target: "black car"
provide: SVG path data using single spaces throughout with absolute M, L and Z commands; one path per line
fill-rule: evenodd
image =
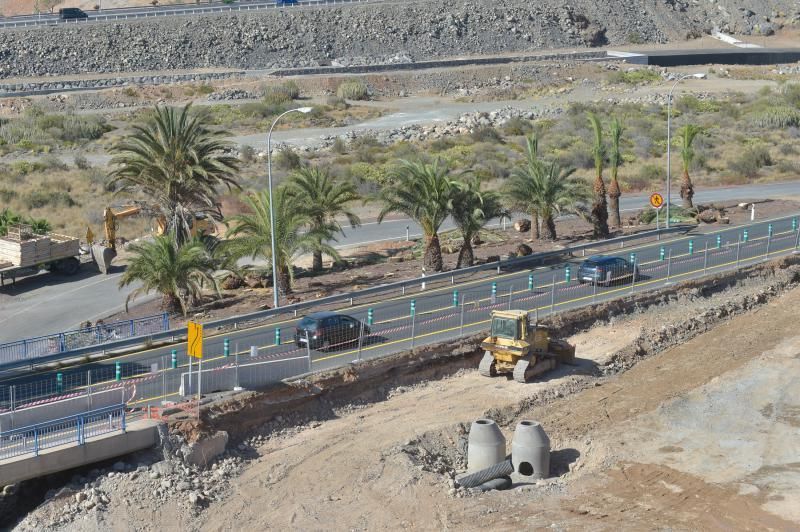
M 350 316 L 333 312 L 317 312 L 302 318 L 296 327 L 295 342 L 298 347 L 305 347 L 307 338 L 311 349 L 327 349 L 341 346 L 358 340 L 360 334 L 368 335 L 370 331 L 369 327 L 357 319 Z
M 63 20 L 80 19 L 88 19 L 88 14 L 82 10 L 78 8 L 63 8 L 58 11 L 59 19 Z
M 581 283 L 589 283 L 607 286 L 615 282 L 630 280 L 634 274 L 638 280 L 639 274 L 638 268 L 624 258 L 600 255 L 596 255 L 588 258 L 579 266 L 577 279 Z

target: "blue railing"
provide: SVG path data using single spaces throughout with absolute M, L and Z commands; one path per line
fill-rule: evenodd
M 98 325 L 91 327 L 38 337 L 0 344 L 0 365 L 9 363 L 25 361 L 107 343 L 129 338 L 144 336 L 169 330 L 169 315 L 165 313 L 159 315 Z
M 0 459 L 4 459 L 29 454 L 36 456 L 44 449 L 70 444 L 83 445 L 87 438 L 118 431 L 124 433 L 126 429 L 126 420 L 125 405 L 121 404 L 67 417 L 15 429 L 0 433 Z

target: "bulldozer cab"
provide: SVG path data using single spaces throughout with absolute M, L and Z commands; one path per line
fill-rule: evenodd
M 491 333 L 491 337 L 501 338 L 509 340 L 521 340 L 525 338 L 527 334 L 527 320 L 521 319 L 517 316 L 500 315 L 500 313 L 495 313 L 492 318 Z

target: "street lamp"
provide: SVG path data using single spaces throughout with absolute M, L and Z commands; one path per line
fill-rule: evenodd
M 705 74 L 701 73 L 697 73 L 693 74 L 687 74 L 680 77 L 676 80 L 671 89 L 668 96 L 668 102 L 667 147 L 667 174 L 666 227 L 670 228 L 670 215 L 671 193 L 671 107 L 672 95 L 674 90 L 680 82 L 688 78 L 703 79 L 705 78 Z
M 275 126 L 281 118 L 292 112 L 298 112 L 306 114 L 312 111 L 312 107 L 302 107 L 289 110 L 279 115 L 274 121 L 269 129 L 267 150 L 268 170 L 269 208 L 270 215 L 271 249 L 271 262 L 273 281 L 273 308 L 278 308 L 279 304 L 279 290 L 277 276 L 275 242 L 275 223 L 273 203 L 271 167 L 271 138 L 273 130 Z

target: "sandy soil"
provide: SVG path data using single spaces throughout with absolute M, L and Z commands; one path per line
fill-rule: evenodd
M 499 530 L 547 527 L 602 530 L 668 528 L 681 530 L 746 529 L 788 530 L 800 527 L 800 478 L 797 473 L 800 400 L 791 392 L 800 370 L 800 342 L 793 310 L 800 301 L 800 290 L 795 290 L 756 312 L 739 317 L 683 345 L 642 362 L 610 382 L 519 415 L 540 420 L 550 434 L 554 450 L 570 465 L 559 478 L 513 490 L 463 498 L 450 497 L 445 478 L 416 468 L 397 447 L 421 435 L 480 417 L 489 408 L 512 407 L 539 391 L 576 377 L 555 373 L 548 381 L 525 385 L 498 379 L 489 381 L 473 372 L 419 387 L 287 439 L 270 441 L 258 450 L 262 457 L 235 482 L 233 495 L 207 509 L 193 526 L 208 530 L 306 529 L 476 529 L 490 527 Z M 627 344 L 642 325 L 634 319 L 575 337 L 581 358 L 598 361 Z M 160 508 L 155 515 L 166 526 L 182 526 Z

